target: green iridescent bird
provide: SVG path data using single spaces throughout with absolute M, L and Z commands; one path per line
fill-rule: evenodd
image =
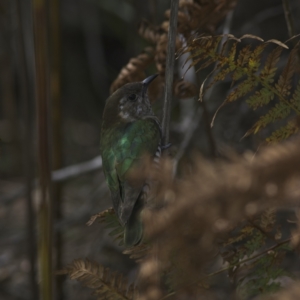
M 158 120 L 153 112 L 148 98 L 147 89 L 149 84 L 155 79 L 157 75 L 152 75 L 141 82 L 129 83 L 120 88 L 107 99 L 103 115 L 103 120 L 101 132 L 101 152 L 105 177 L 110 190 L 114 209 L 122 226 L 124 226 L 124 242 L 126 246 L 132 246 L 137 244 L 141 241 L 143 230 L 140 214 L 144 204 L 146 196 L 147 178 L 139 172 L 145 167 L 143 159 L 145 155 L 150 155 L 154 159 L 160 156 L 161 148 L 161 128 Z

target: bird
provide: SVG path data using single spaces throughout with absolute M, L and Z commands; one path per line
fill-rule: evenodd
M 143 235 L 143 225 L 141 219 L 141 215 L 147 196 L 147 190 L 149 187 L 147 175 L 140 174 L 145 166 L 143 158 L 148 155 L 156 164 L 159 159 L 161 152 L 162 130 L 158 119 L 153 112 L 149 99 L 147 90 L 149 85 L 159 74 L 155 74 L 148 77 L 140 82 L 128 83 L 116 90 L 106 101 L 103 113 L 100 144 L 100 150 L 102 158 L 105 179 L 110 191 L 113 207 L 121 225 L 124 227 L 124 243 L 126 247 L 131 247 L 140 243 Z

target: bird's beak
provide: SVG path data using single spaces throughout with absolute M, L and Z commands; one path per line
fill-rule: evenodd
M 155 74 L 153 75 L 152 75 L 143 80 L 142 82 L 144 86 L 148 87 L 148 86 L 158 75 L 159 74 Z
M 152 75 L 148 77 L 142 81 L 143 87 L 143 95 L 145 94 L 149 85 L 159 74 L 155 74 L 153 75 Z

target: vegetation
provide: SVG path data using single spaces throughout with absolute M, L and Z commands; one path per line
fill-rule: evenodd
M 4 207 L 0 233 L 4 252 L 25 269 L 17 278 L 30 278 L 30 289 L 27 281 L 20 286 L 31 293 L 24 293 L 5 263 L 0 274 L 0 298 L 15 299 L 129 299 L 152 300 L 177 299 L 300 299 L 299 279 L 300 215 L 299 209 L 300 147 L 299 135 L 300 117 L 299 42 L 300 18 L 294 18 L 300 6 L 296 1 L 280 0 L 250 18 L 250 25 L 245 23 L 248 7 L 257 6 L 258 1 L 236 0 L 179 0 L 175 46 L 175 61 L 167 61 L 171 13 L 166 4 L 151 0 L 147 1 L 147 8 L 134 8 L 138 1 L 87 1 L 76 6 L 81 19 L 72 25 L 72 10 L 63 10 L 68 1 L 59 1 L 32 1 L 32 14 L 18 1 L 3 4 L 3 11 L 12 11 L 9 21 L 16 26 L 15 41 L 20 50 L 7 55 L 15 60 L 10 70 L 2 58 L 1 96 L 4 109 L 0 114 L 0 172 L 6 187 L 0 187 L 0 200 Z M 99 155 L 99 138 L 101 117 L 106 97 L 125 84 L 141 80 L 153 73 L 160 74 L 148 92 L 154 109 L 161 120 L 171 113 L 170 132 L 171 148 L 165 151 L 159 169 L 149 166 L 148 173 L 155 181 L 147 205 L 142 214 L 145 232 L 141 244 L 127 249 L 123 243 L 124 230 L 115 215 L 101 169 L 102 161 Z M 164 91 L 169 88 L 173 91 L 171 108 L 162 108 Z M 81 30 L 78 47 L 73 47 L 72 32 L 80 22 Z M 272 18 L 270 32 L 265 32 L 259 22 Z M 16 250 L 10 241 L 16 241 L 28 248 L 25 260 L 20 246 Z M 174 67 L 174 82 L 169 86 L 168 71 Z M 17 75 L 17 85 L 13 83 L 12 68 Z M 272 19 L 277 14 L 282 20 L 278 24 Z M 26 199 L 26 214 L 20 208 Z M 81 282 L 84 287 L 65 278 Z M 14 230 L 8 230 L 7 224 L 12 224 Z M 59 11 L 64 21 L 60 24 Z M 33 24 L 26 22 L 29 15 Z M 116 12 L 116 3 L 122 8 Z M 86 49 L 76 53 L 81 46 Z M 20 225 L 11 221 L 21 220 Z M 12 235 L 21 230 L 20 236 Z
M 140 280 L 135 284 L 141 295 L 132 295 L 131 299 L 160 299 L 190 297 L 210 299 L 230 286 L 239 299 L 247 299 L 261 295 L 278 292 L 285 278 L 295 278 L 294 274 L 286 270 L 284 266 L 287 256 L 296 255 L 295 251 L 299 233 L 285 221 L 279 221 L 277 216 L 283 208 L 287 209 L 294 203 L 282 189 L 298 172 L 296 168 L 290 167 L 284 175 L 283 164 L 296 155 L 295 145 L 288 144 L 280 147 L 267 148 L 251 161 L 239 158 L 228 163 L 220 162 L 209 164 L 199 157 L 193 160 L 195 167 L 181 178 L 170 179 L 172 160 L 163 163 L 163 176 L 154 175 L 159 178 L 160 185 L 156 192 L 156 199 L 144 213 L 144 222 L 147 233 L 144 244 L 133 247 L 129 252 L 135 256 L 146 246 L 147 252 L 139 259 L 140 269 Z M 214 119 L 217 113 L 225 104 L 242 99 L 254 110 L 267 106 L 266 110 L 246 133 L 244 137 L 261 132 L 266 126 L 277 121 L 286 121 L 277 129 L 272 129 L 270 136 L 265 139 L 269 143 L 277 143 L 298 132 L 299 125 L 296 118 L 300 113 L 299 82 L 295 88 L 292 84 L 297 66 L 299 49 L 297 43 L 291 50 L 282 70 L 278 72 L 277 66 L 283 50 L 289 48 L 286 44 L 274 39 L 264 42 L 262 38 L 247 33 L 239 39 L 230 34 L 213 36 L 193 32 L 200 24 L 190 29 L 191 19 L 201 20 L 202 14 L 201 3 L 180 1 L 180 7 L 176 47 L 179 55 L 188 54 L 186 62 L 189 66 L 187 70 L 194 67 L 196 72 L 212 66 L 212 70 L 201 85 L 199 101 L 204 101 L 205 91 L 214 87 L 220 81 L 230 78 L 231 86 L 224 101 L 215 113 Z M 128 82 L 139 80 L 145 77 L 143 70 L 155 61 L 157 70 L 163 80 L 167 66 L 165 60 L 168 26 L 164 22 L 158 29 L 144 21 L 138 31 L 146 38 L 156 44 L 156 51 L 148 49 L 136 58 L 132 58 L 122 70 L 112 86 L 111 91 Z M 122 228 L 111 208 L 91 218 L 90 225 L 97 217 L 109 227 L 114 228 L 110 233 L 117 240 L 122 238 Z M 186 82 L 178 82 L 174 84 L 175 96 L 180 98 L 195 95 L 197 88 Z M 74 275 L 74 267 L 80 263 L 74 260 L 73 266 L 63 271 L 98 292 L 98 286 L 93 284 L 94 279 Z M 114 299 L 116 288 L 112 285 L 108 298 Z M 227 286 L 220 280 L 222 273 L 227 273 Z M 93 268 L 104 268 L 93 262 Z M 212 78 L 206 88 L 205 84 L 208 78 Z M 186 40 L 186 46 L 180 49 L 184 43 L 180 39 Z M 123 291 L 123 298 L 127 300 L 126 291 Z M 84 260 L 79 261 L 85 270 Z M 287 231 L 283 235 L 282 226 Z M 115 282 L 114 275 L 110 281 Z M 178 83 L 181 87 L 179 94 Z M 228 160 L 234 159 L 229 155 Z M 244 40 L 250 41 L 246 45 Z

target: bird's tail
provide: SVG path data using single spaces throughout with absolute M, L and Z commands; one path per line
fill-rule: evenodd
M 126 247 L 131 247 L 138 244 L 141 240 L 143 235 L 143 225 L 141 219 L 141 213 L 143 206 L 143 197 L 140 196 L 136 202 L 131 215 L 128 221 L 125 226 L 124 237 L 124 243 Z

